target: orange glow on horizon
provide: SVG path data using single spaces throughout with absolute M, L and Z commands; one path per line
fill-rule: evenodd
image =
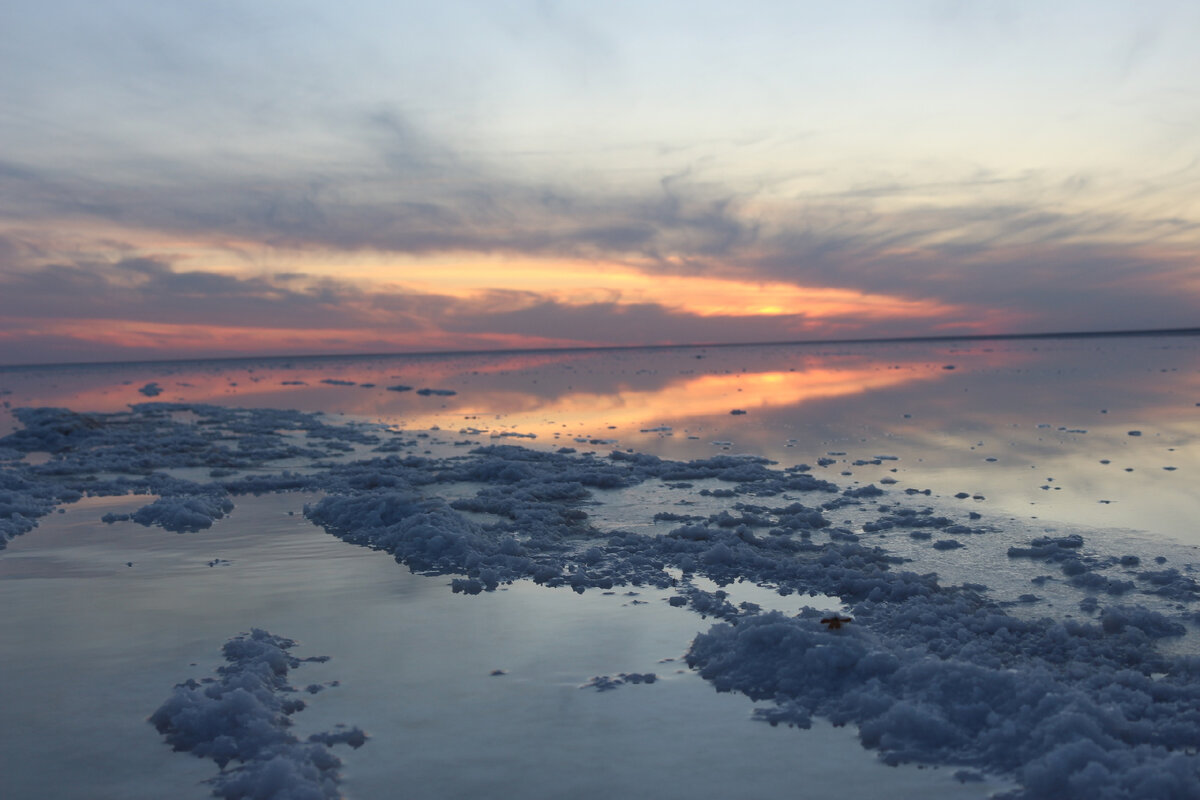
M 548 300 L 574 307 L 607 302 L 619 305 L 653 304 L 675 312 L 707 317 L 750 317 L 795 315 L 814 319 L 861 315 L 877 320 L 932 318 L 963 312 L 962 308 L 929 300 L 913 300 L 849 289 L 801 286 L 781 281 L 760 281 L 708 276 L 663 274 L 621 263 L 578 260 L 542 260 L 470 257 L 461 259 L 438 258 L 419 263 L 384 259 L 349 271 L 382 287 L 390 286 L 453 297 L 467 302 L 501 306 L 505 310 L 517 310 Z

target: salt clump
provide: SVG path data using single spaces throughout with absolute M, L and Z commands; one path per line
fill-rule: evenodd
M 218 677 L 178 684 L 170 697 L 148 719 L 174 749 L 213 760 L 222 770 L 212 781 L 214 796 L 234 800 L 311 799 L 339 798 L 340 761 L 329 749 L 336 744 L 347 744 L 357 749 L 368 737 L 358 728 L 314 734 L 303 742 L 291 733 L 292 715 L 306 707 L 287 680 L 288 673 L 305 661 L 324 660 L 319 658 L 299 659 L 289 653 L 296 642 L 257 629 L 228 641 L 222 650 L 227 664 L 217 668 Z

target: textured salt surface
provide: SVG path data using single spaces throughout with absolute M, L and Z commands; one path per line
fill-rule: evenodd
M 314 733 L 302 741 L 291 732 L 292 715 L 306 707 L 296 688 L 288 683 L 289 672 L 303 663 L 291 653 L 296 642 L 256 629 L 227 641 L 222 650 L 226 664 L 216 669 L 216 677 L 178 684 L 170 696 L 148 719 L 174 749 L 212 760 L 222 769 L 212 781 L 214 795 L 225 798 L 339 798 L 341 760 L 331 753 L 331 746 L 343 743 L 356 748 L 365 743 L 366 736 L 358 727 Z M 313 684 L 311 694 L 323 688 Z M 310 657 L 302 661 L 325 660 Z
M 326 494 L 304 508 L 307 517 L 345 541 L 387 552 L 416 573 L 452 576 L 452 590 L 474 595 L 520 581 L 581 591 L 629 589 L 667 591 L 672 604 L 723 620 L 695 639 L 686 660 L 717 688 L 771 703 L 758 712 L 768 722 L 808 726 L 813 716 L 858 726 L 861 741 L 890 761 L 943 765 L 1012 777 L 1027 797 L 1191 797 L 1200 778 L 1194 748 L 1200 735 L 1200 668 L 1196 657 L 1159 643 L 1182 638 L 1196 620 L 1193 565 L 1152 553 L 1107 552 L 1080 534 L 1029 536 L 1003 550 L 1009 571 L 1076 603 L 1071 612 L 1039 613 L 1037 594 L 970 582 L 947 584 L 931 573 L 910 572 L 896 552 L 876 545 L 903 533 L 943 559 L 966 559 L 980 540 L 1013 538 L 1015 532 L 969 511 L 934 508 L 923 494 L 865 485 L 842 487 L 802 466 L 778 469 L 764 459 L 723 455 L 683 462 L 617 450 L 606 455 L 494 445 L 443 456 L 432 451 L 439 439 L 358 425 L 333 425 L 317 414 L 149 402 L 117 414 L 81 414 L 59 409 L 17 409 L 23 428 L 0 442 L 12 455 L 3 474 L 5 539 L 24 534 L 59 504 L 84 496 L 155 495 L 143 508 L 111 520 L 194 532 L 222 518 L 240 495 L 315 490 Z M 820 626 L 818 610 L 782 615 L 726 591 L 745 581 L 783 595 L 813 593 L 840 598 L 855 621 L 837 632 Z M 591 525 L 590 504 L 648 485 L 676 498 L 669 508 L 642 506 L 641 526 L 632 530 Z M 166 471 L 209 469 L 212 480 L 184 479 Z M 43 464 L 29 463 L 28 453 L 51 453 Z M 272 470 L 279 463 L 308 465 L 305 470 Z

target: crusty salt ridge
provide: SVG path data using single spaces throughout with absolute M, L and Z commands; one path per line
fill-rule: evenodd
M 725 455 L 683 463 L 623 451 L 601 456 L 494 445 L 451 457 L 412 453 L 416 440 L 364 426 L 329 425 L 319 415 L 174 404 L 142 404 L 125 413 L 82 415 L 61 409 L 18 409 L 25 428 L 0 441 L 0 451 L 52 453 L 46 463 L 6 462 L 0 520 L 6 537 L 26 532 L 57 505 L 85 494 L 155 494 L 164 511 L 196 497 L 212 498 L 218 511 L 239 494 L 317 488 L 327 495 L 305 510 L 310 519 L 347 541 L 388 552 L 415 572 L 454 576 L 454 590 L 475 594 L 518 580 L 584 590 L 622 585 L 674 587 L 673 603 L 725 620 L 694 641 L 688 661 L 718 688 L 774 702 L 766 720 L 803 725 L 814 715 L 859 726 L 862 741 L 890 760 L 955 765 L 1016 777 L 1023 797 L 1192 797 L 1200 779 L 1195 747 L 1200 736 L 1200 659 L 1161 645 L 1186 633 L 1197 592 L 1187 564 L 1144 566 L 1140 557 L 1096 552 L 1080 534 L 1034 537 L 1006 553 L 1014 569 L 1029 569 L 1031 582 L 1075 595 L 1089 621 L 1037 614 L 1037 597 L 1013 607 L 982 584 L 943 585 L 934 574 L 904 570 L 904 559 L 870 542 L 894 532 L 952 534 L 964 548 L 928 550 L 953 560 L 995 534 L 995 529 L 869 485 L 844 490 L 797 467 L 781 470 L 762 459 Z M 786 617 L 734 599 L 739 582 L 767 585 L 781 593 L 817 593 L 840 597 L 855 620 L 837 632 L 824 630 L 812 614 Z M 654 518 L 663 508 L 645 507 L 643 525 L 603 530 L 591 522 L 590 504 L 654 481 L 680 488 L 680 519 Z M 132 521 L 162 525 L 162 514 L 134 512 Z

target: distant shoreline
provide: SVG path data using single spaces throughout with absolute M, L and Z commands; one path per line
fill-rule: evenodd
M 309 354 L 280 355 L 276 354 L 91 361 L 57 362 L 30 364 L 0 365 L 0 373 L 50 368 L 132 366 L 137 365 L 246 362 L 307 361 L 389 358 L 433 358 L 466 356 L 601 352 L 651 350 L 802 346 L 811 347 L 838 345 L 1000 341 L 1110 338 L 1177 337 L 1200 335 L 1200 327 L 1187 328 L 990 334 L 972 334 L 764 341 L 758 342 L 694 343 L 631 345 L 586 345 L 567 347 L 381 352 L 365 353 Z

